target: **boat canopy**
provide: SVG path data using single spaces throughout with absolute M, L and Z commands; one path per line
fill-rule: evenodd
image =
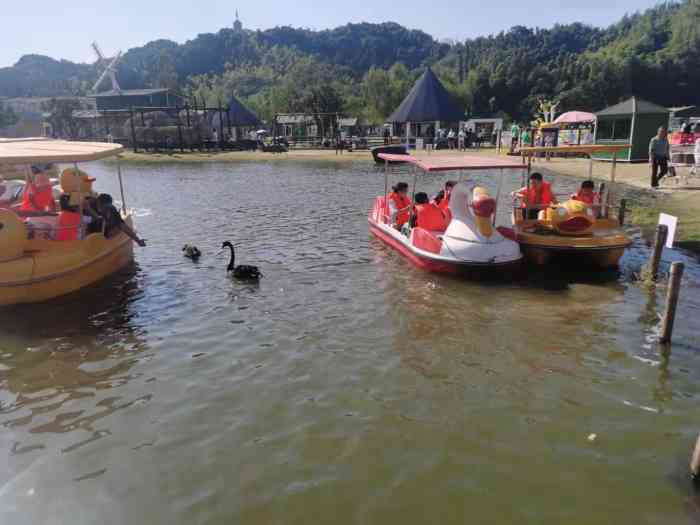
M 409 163 L 418 167 L 427 172 L 468 170 L 509 169 L 520 169 L 524 168 L 523 161 L 506 159 L 495 157 L 483 157 L 471 155 L 457 156 L 443 156 L 417 157 L 406 155 L 401 155 L 384 153 L 380 153 L 378 157 L 383 160 L 390 162 L 398 162 Z
M 122 145 L 115 143 L 78 142 L 59 140 L 11 140 L 0 142 L 0 164 L 21 164 L 95 161 L 121 153 L 125 149 Z

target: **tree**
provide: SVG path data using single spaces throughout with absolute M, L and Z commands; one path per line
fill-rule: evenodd
M 0 103 L 0 128 L 4 128 L 10 126 L 14 124 L 19 120 L 17 115 L 11 107 L 6 107 L 1 100 Z
M 56 136 L 67 138 L 76 138 L 79 130 L 79 120 L 73 117 L 73 112 L 83 108 L 77 99 L 52 99 L 44 104 L 44 110 L 49 113 L 47 120 L 51 125 Z

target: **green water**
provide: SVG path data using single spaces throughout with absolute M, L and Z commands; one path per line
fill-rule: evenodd
M 170 165 L 125 168 L 128 205 L 136 209 L 136 224 L 150 246 L 137 251 L 135 266 L 94 288 L 50 303 L 0 311 L 0 451 L 6 467 L 0 471 L 0 524 L 309 524 L 513 524 L 685 524 L 699 521 L 698 502 L 687 481 L 687 462 L 700 425 L 697 406 L 700 396 L 698 261 L 670 250 L 664 260 L 686 260 L 687 272 L 673 347 L 661 354 L 655 340 L 664 289 L 650 295 L 630 279 L 649 252 L 637 234 L 617 273 L 533 272 L 518 282 L 485 285 L 432 275 L 417 269 L 368 235 L 366 213 L 374 196 L 383 192 L 383 178 L 364 162 L 349 166 L 249 163 L 238 165 Z M 265 276 L 259 286 L 233 282 L 225 276 L 226 257 L 216 255 L 223 239 L 239 243 L 239 264 L 259 264 Z M 118 194 L 110 165 L 97 165 L 98 189 Z M 196 265 L 180 255 L 185 242 L 196 244 L 205 254 Z M 420 179 L 421 189 L 437 191 L 442 178 Z M 557 179 L 557 190 L 572 191 L 577 181 Z M 507 179 L 504 195 L 517 185 L 517 173 Z M 472 177 L 490 184 L 486 173 Z

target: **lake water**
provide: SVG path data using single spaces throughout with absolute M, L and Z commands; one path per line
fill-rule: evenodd
M 536 272 L 516 283 L 480 284 L 424 273 L 368 235 L 366 215 L 373 198 L 384 191 L 383 178 L 369 162 L 343 165 L 269 163 L 125 166 L 127 204 L 136 210 L 136 225 L 149 247 L 136 250 L 136 265 L 96 287 L 44 305 L 0 311 L 0 456 L 0 524 L 425 524 L 698 523 L 700 504 L 687 479 L 687 462 L 700 425 L 699 265 L 693 257 L 667 250 L 664 261 L 686 260 L 686 275 L 673 346 L 664 354 L 655 343 L 664 290 L 648 293 L 631 279 L 649 253 L 638 232 L 617 273 Z M 227 255 L 216 255 L 224 239 L 239 244 L 238 263 L 260 265 L 265 277 L 258 285 L 234 282 L 226 276 Z M 118 194 L 113 163 L 90 166 L 99 190 Z M 205 253 L 198 264 L 182 257 L 182 244 L 194 243 Z M 446 178 L 419 178 L 419 189 L 435 192 Z M 572 191 L 579 181 L 557 178 L 556 190 Z M 518 186 L 519 174 L 507 175 L 503 195 Z M 469 177 L 492 184 L 488 175 Z

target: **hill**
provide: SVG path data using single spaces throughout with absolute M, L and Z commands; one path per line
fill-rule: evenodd
M 160 39 L 127 51 L 120 66 L 119 79 L 124 88 L 172 86 L 213 104 L 233 92 L 265 117 L 283 111 L 346 111 L 380 121 L 396 106 L 425 65 L 432 65 L 451 91 L 474 114 L 502 113 L 518 118 L 530 117 L 539 98 L 558 98 L 562 108 L 598 109 L 633 94 L 667 105 L 700 103 L 700 92 L 696 90 L 700 76 L 700 0 L 664 3 L 644 12 L 629 15 L 608 28 L 597 28 L 575 23 L 544 29 L 532 29 L 518 26 L 496 35 L 476 38 L 450 45 L 441 43 L 422 31 L 407 29 L 397 24 L 351 24 L 325 31 L 281 27 L 260 31 L 223 29 L 215 33 L 202 34 L 182 44 Z M 95 67 L 30 54 L 11 67 L 0 69 L 0 97 L 86 95 L 98 73 Z

